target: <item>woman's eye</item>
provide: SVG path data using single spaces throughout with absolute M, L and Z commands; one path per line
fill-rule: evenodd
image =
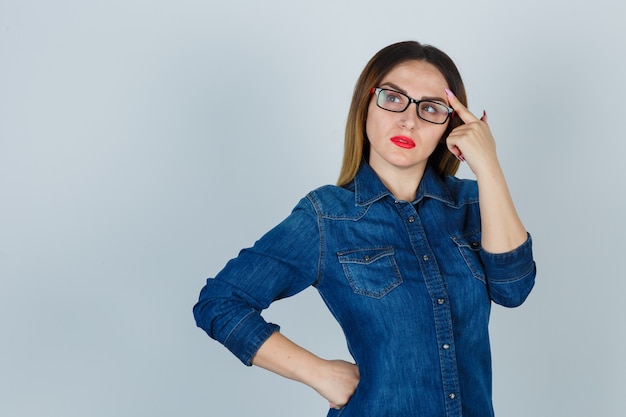
M 393 103 L 401 103 L 402 101 L 402 97 L 397 94 L 389 93 L 387 95 L 387 101 Z
M 426 102 L 421 104 L 420 109 L 421 112 L 429 113 L 433 114 L 434 113 L 445 113 L 446 109 L 442 106 L 435 103 L 432 103 Z
M 438 110 L 431 104 L 426 103 L 422 104 L 421 109 L 424 112 L 430 113 L 434 113 Z

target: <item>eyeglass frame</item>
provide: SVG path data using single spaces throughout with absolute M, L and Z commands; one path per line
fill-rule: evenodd
M 412 103 L 416 103 L 416 113 L 419 118 L 429 123 L 440 125 L 445 124 L 446 122 L 454 117 L 455 111 L 454 109 L 448 106 L 436 101 L 430 99 L 418 100 L 414 99 L 410 97 L 406 94 L 396 90 L 388 88 L 374 87 L 369 91 L 376 96 L 376 106 L 386 111 L 397 113 L 401 113 L 407 110 Z M 382 107 L 378 102 L 380 92 L 384 90 L 385 91 L 390 91 L 401 95 L 407 98 L 408 102 L 406 106 L 403 110 L 392 110 Z M 444 107 L 449 111 L 445 120 L 441 122 L 436 122 L 426 119 L 420 115 L 419 108 L 419 104 L 424 102 L 433 103 Z

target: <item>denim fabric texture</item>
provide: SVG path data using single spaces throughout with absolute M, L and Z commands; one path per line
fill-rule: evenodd
M 309 193 L 285 220 L 234 259 L 214 278 L 208 279 L 193 310 L 198 326 L 224 345 L 244 363 L 249 365 L 258 348 L 279 327 L 264 320 L 260 313 L 275 300 L 294 295 L 313 284 L 345 333 L 349 350 L 360 369 L 360 382 L 350 402 L 340 410 L 330 409 L 328 416 L 355 417 L 377 417 L 442 416 L 493 417 L 492 396 L 491 357 L 488 330 L 491 301 L 512 308 L 524 301 L 534 285 L 536 269 L 533 259 L 531 238 L 515 250 L 501 254 L 491 254 L 482 249 L 477 182 L 453 177 L 440 178 L 430 167 L 426 169 L 414 202 L 397 201 L 367 164 L 363 163 L 353 182 L 346 187 L 326 186 Z

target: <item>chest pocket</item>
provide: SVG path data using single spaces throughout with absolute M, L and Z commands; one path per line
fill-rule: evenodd
M 469 233 L 463 235 L 450 237 L 456 244 L 460 253 L 473 276 L 486 284 L 486 277 L 484 271 L 484 269 L 480 255 L 481 243 L 481 234 L 479 230 L 475 232 Z
M 375 298 L 381 298 L 403 282 L 394 256 L 395 252 L 393 247 L 384 247 L 380 248 L 362 249 L 339 252 L 337 253 L 339 262 L 342 266 L 344 273 L 350 285 L 355 293 Z

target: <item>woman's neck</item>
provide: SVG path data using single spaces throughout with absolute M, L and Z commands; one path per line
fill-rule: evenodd
M 412 202 L 416 197 L 417 189 L 425 171 L 425 165 L 421 166 L 404 169 L 383 169 L 383 170 L 372 167 L 380 179 L 393 195 L 397 199 Z

